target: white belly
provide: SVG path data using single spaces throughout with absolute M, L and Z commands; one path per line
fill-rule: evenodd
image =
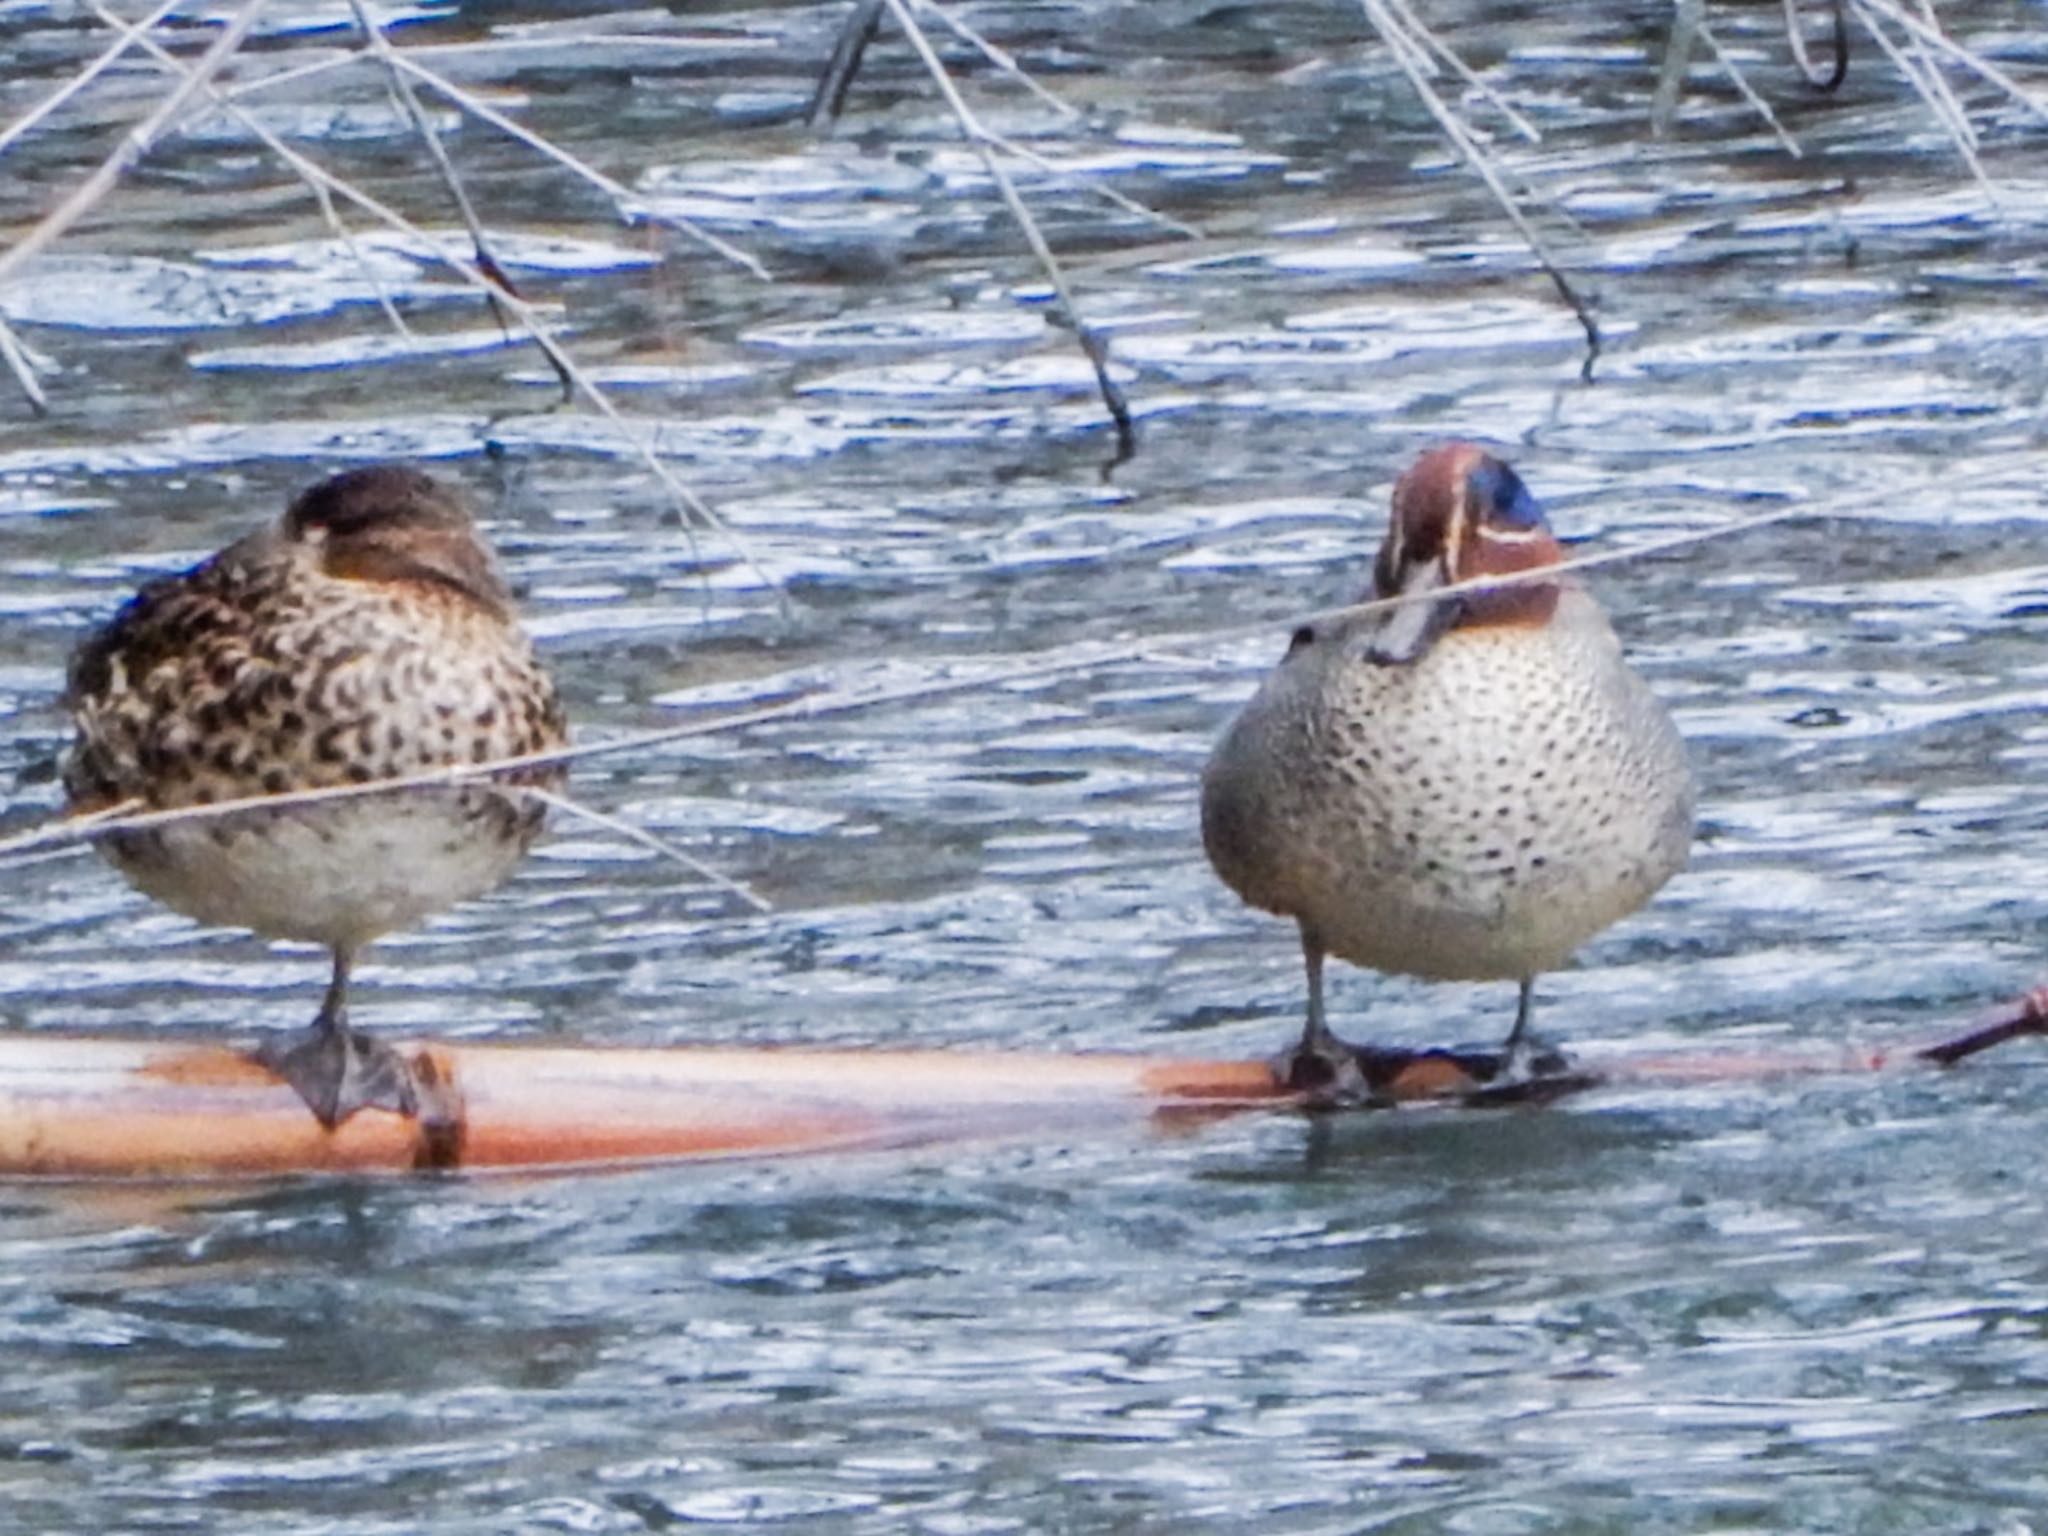
M 414 793 L 179 825 L 108 841 L 108 856 L 138 888 L 185 915 L 209 924 L 248 928 L 264 935 L 350 949 L 495 887 L 514 869 L 532 836 L 513 832 L 509 816 L 484 806 L 485 791 Z

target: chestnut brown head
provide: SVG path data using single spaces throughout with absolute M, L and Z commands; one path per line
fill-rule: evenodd
M 290 504 L 277 529 L 286 542 L 317 549 L 322 573 L 341 580 L 423 583 L 461 596 L 501 616 L 510 616 L 512 597 L 463 500 L 450 488 L 410 466 L 381 464 L 339 473 L 305 490 Z
M 1459 581 L 1508 574 L 1556 563 L 1563 557 L 1540 506 L 1508 464 L 1473 444 L 1453 442 L 1427 451 L 1396 483 L 1388 532 L 1375 562 L 1373 597 L 1418 596 Z M 1554 610 L 1557 594 L 1554 583 L 1532 582 L 1485 592 L 1408 603 L 1385 614 L 1368 650 L 1374 659 L 1391 664 L 1414 661 L 1447 630 L 1468 625 L 1543 624 Z

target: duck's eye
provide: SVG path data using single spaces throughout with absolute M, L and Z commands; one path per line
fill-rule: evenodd
M 1317 637 L 1313 625 L 1304 625 L 1297 628 L 1292 634 L 1287 655 L 1291 655 L 1314 644 Z

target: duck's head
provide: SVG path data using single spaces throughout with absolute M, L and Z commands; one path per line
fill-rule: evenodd
M 464 502 L 453 490 L 418 470 L 399 465 L 381 464 L 339 473 L 305 490 L 292 502 L 277 527 L 283 541 L 314 553 L 324 574 L 340 580 L 423 584 L 460 595 L 495 613 L 509 615 L 512 597 Z
M 1558 563 L 1563 557 L 1539 504 L 1507 463 L 1471 443 L 1452 443 L 1428 450 L 1395 484 L 1389 530 L 1376 559 L 1372 598 L 1418 598 L 1382 614 L 1366 648 L 1372 659 L 1392 666 L 1413 662 L 1448 630 L 1463 627 L 1547 624 L 1555 607 L 1559 590 L 1555 583 L 1538 581 L 1430 600 L 1425 595 L 1445 586 L 1479 577 L 1500 576 Z

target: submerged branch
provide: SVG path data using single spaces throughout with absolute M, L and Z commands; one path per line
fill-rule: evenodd
M 37 375 L 34 360 L 4 317 L 0 314 L 0 357 L 22 390 L 36 416 L 42 417 L 50 415 L 48 400 Z
M 832 124 L 841 115 L 847 94 L 868 47 L 878 33 L 885 0 L 859 0 L 842 27 L 806 112 L 805 122 L 812 127 Z
M 1667 37 L 1651 108 L 1650 121 L 1653 133 L 1661 135 L 1667 132 L 1682 90 L 1685 77 L 1690 65 L 1694 42 L 1704 21 L 1705 0 L 1675 0 L 1673 17 Z

